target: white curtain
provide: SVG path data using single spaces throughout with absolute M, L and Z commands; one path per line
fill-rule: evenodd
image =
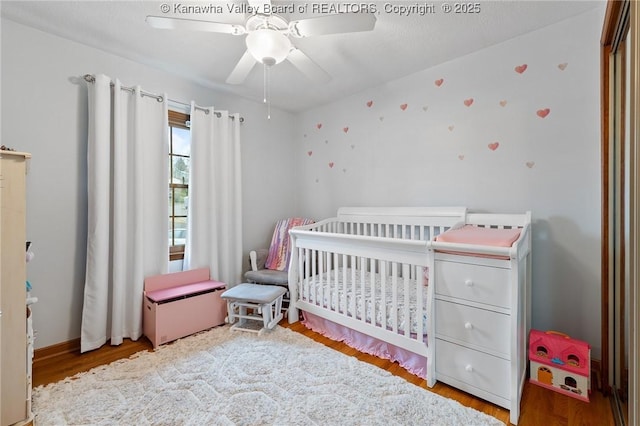
M 169 255 L 167 238 L 168 204 L 168 145 L 167 98 L 165 94 L 161 100 L 142 94 L 140 87 L 125 91 L 117 79 L 111 88 L 111 78 L 104 75 L 96 75 L 95 82 L 88 85 L 89 124 L 88 129 L 88 225 L 86 275 L 81 335 L 81 352 L 101 347 L 109 338 L 112 345 L 121 344 L 124 338 L 138 339 L 142 334 L 143 283 L 146 276 L 167 272 Z
M 216 111 L 212 108 L 203 109 L 191 103 L 191 163 L 189 189 L 188 226 L 184 263 L 184 270 L 208 267 L 212 278 L 232 286 L 240 282 L 242 267 L 242 215 L 240 147 L 240 117 L 236 114 L 231 118 L 227 111 Z

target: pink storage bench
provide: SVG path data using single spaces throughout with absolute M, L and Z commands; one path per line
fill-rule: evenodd
M 226 302 L 219 297 L 226 288 L 226 284 L 221 282 L 210 279 L 208 267 L 192 270 L 147 277 L 144 282 L 143 332 L 151 342 L 155 350 L 160 345 L 203 330 L 224 324 L 226 315 Z

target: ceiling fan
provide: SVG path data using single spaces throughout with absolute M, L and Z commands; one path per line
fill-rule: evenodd
M 290 21 L 279 15 L 269 12 L 279 8 L 273 7 L 270 0 L 249 0 L 249 9 L 252 13 L 243 25 L 161 16 L 147 16 L 146 21 L 152 27 L 162 29 L 181 29 L 229 34 L 236 36 L 247 35 L 245 40 L 247 49 L 226 80 L 230 84 L 241 84 L 258 62 L 267 68 L 287 60 L 312 81 L 323 82 L 330 80 L 330 75 L 320 67 L 292 43 L 291 39 L 333 34 L 368 31 L 374 30 L 376 20 L 375 15 L 371 13 L 337 13 Z

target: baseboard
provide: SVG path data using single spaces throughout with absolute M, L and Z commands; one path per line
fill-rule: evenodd
M 80 337 L 66 342 L 59 343 L 51 346 L 37 349 L 34 350 L 33 364 L 67 353 L 79 352 L 81 346 L 80 341 Z

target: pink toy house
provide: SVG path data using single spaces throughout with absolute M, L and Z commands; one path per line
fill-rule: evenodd
M 589 402 L 590 382 L 590 346 L 585 342 L 573 339 L 564 334 L 552 331 L 545 332 L 531 329 L 529 339 L 530 382 L 584 401 Z

